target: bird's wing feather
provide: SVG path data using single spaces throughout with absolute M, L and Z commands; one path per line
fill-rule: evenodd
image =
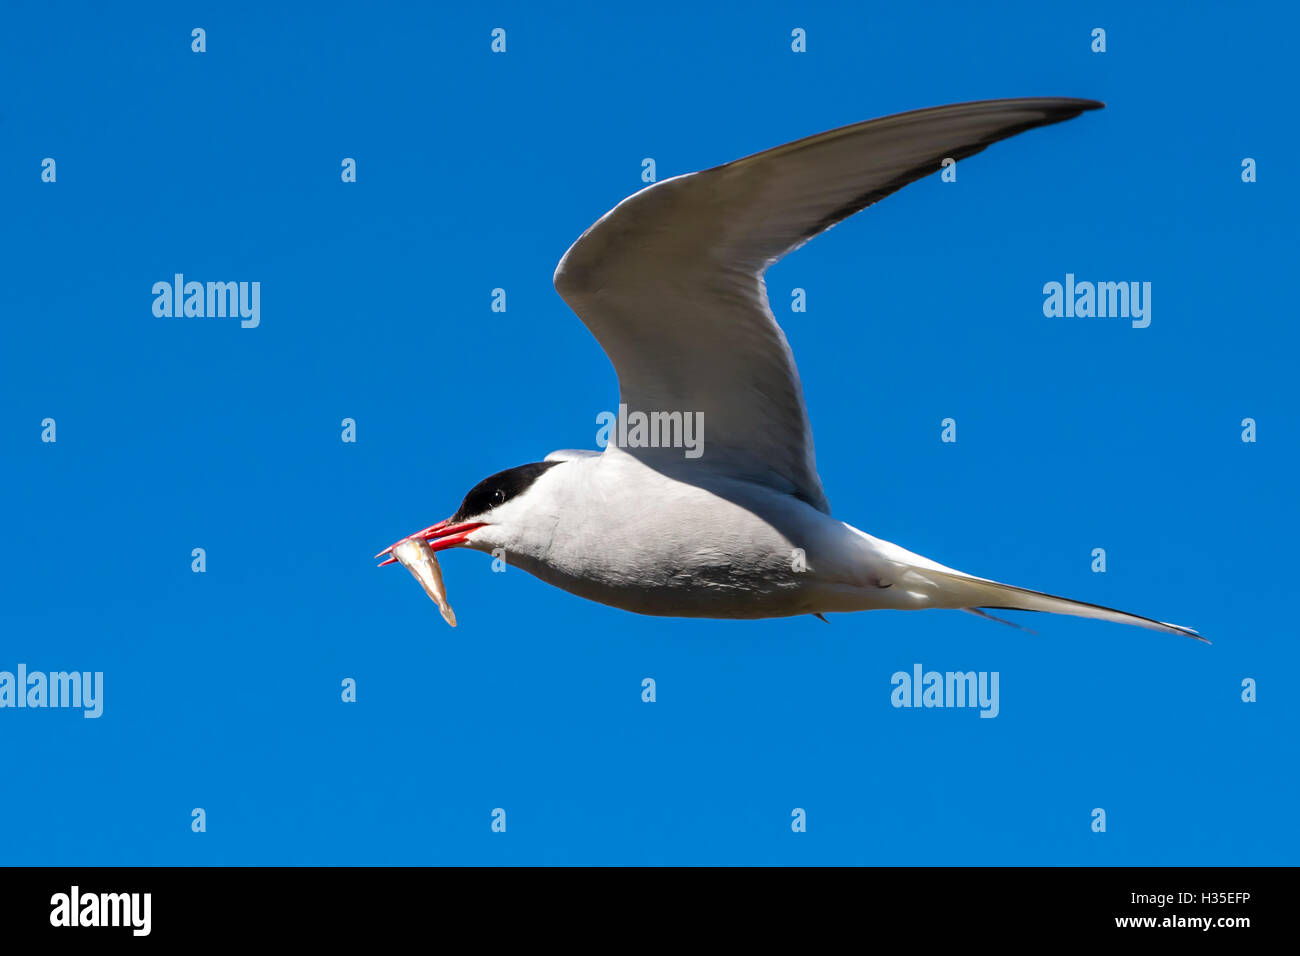
M 618 372 L 622 403 L 629 412 L 703 414 L 703 455 L 689 464 L 767 483 L 830 512 L 816 469 L 813 442 L 798 374 L 790 348 L 769 307 L 762 277 L 768 266 L 818 233 L 917 179 L 940 169 L 944 158 L 960 160 L 1019 132 L 1071 118 L 1102 104 L 1080 99 L 1033 98 L 972 102 L 905 113 L 839 128 L 700 172 L 661 181 L 624 200 L 585 232 L 561 260 L 555 275 L 555 287 L 599 341 Z M 682 460 L 682 451 L 628 448 L 633 455 Z

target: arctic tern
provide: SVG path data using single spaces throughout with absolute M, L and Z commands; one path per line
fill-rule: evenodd
M 433 552 L 455 547 L 506 554 L 511 564 L 578 596 L 645 615 L 745 619 L 881 609 L 940 609 L 1042 611 L 1112 621 L 1203 639 L 1194 630 L 1130 613 L 971 576 L 866 533 L 834 518 L 816 470 L 811 430 L 793 355 L 768 303 L 763 275 L 769 266 L 816 235 L 907 185 L 1018 133 L 1073 118 L 1104 105 L 1084 98 L 1020 98 L 963 103 L 903 113 L 831 130 L 713 168 L 660 181 L 628 197 L 587 230 L 559 261 L 554 286 L 594 335 L 618 372 L 621 415 L 698 416 L 704 427 L 702 453 L 690 458 L 678 448 L 612 441 L 602 451 L 563 450 L 488 477 L 473 487 L 452 516 L 406 538 L 424 539 Z

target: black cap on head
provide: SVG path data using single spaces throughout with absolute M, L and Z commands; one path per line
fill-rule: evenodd
M 449 520 L 454 524 L 482 514 L 507 502 L 525 491 L 545 472 L 561 462 L 552 461 L 526 464 L 499 472 L 479 482 L 468 492 L 456 513 Z

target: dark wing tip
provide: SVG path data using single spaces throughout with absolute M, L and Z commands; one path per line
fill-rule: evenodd
M 1094 99 L 1070 97 L 1024 97 L 976 101 L 966 104 L 951 104 L 955 106 L 967 105 L 997 107 L 1016 103 L 1028 106 L 1038 106 L 1055 111 L 1068 111 L 1076 113 L 1105 108 L 1105 103 Z
M 1028 98 L 1018 101 L 1024 106 L 1032 108 L 1037 107 L 1042 110 L 1043 121 L 1034 125 L 1047 125 L 1072 119 L 1090 111 L 1104 109 L 1106 104 L 1100 101 L 1088 99 L 1060 97 L 1041 97 L 1039 98 Z M 1007 101 L 989 101 L 990 105 L 1009 102 Z
M 1106 104 L 1101 101 L 1085 98 L 1061 97 L 1049 97 L 1041 99 L 1047 102 L 1051 102 L 1059 104 L 1064 107 L 1077 109 L 1083 111 L 1105 108 Z
M 1054 101 L 1058 105 L 1053 111 L 1053 119 L 1065 120 L 1073 118 L 1090 111 L 1104 109 L 1106 104 L 1100 101 L 1085 99 L 1059 99 Z

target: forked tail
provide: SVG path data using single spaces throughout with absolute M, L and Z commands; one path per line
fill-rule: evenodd
M 913 566 L 906 569 L 904 578 L 915 576 L 922 581 L 932 581 L 935 602 L 930 606 L 978 610 L 1016 610 L 1048 612 L 1122 623 L 1185 636 L 1207 643 L 1206 639 L 1193 629 L 1098 605 L 1013 586 L 948 570 Z

